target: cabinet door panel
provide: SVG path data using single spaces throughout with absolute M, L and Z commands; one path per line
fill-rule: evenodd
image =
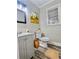
M 28 53 L 27 57 L 28 55 L 27 59 L 32 58 L 30 57 L 34 56 L 34 47 L 33 43 L 34 37 L 32 36 L 30 36 L 26 39 L 28 39 L 27 42 L 27 53 Z
M 18 42 L 19 54 L 19 59 L 30 59 L 33 55 L 34 57 L 34 46 L 33 48 L 34 44 L 33 46 L 34 35 L 30 35 L 26 36 L 23 36 L 18 38 Z
M 20 59 L 27 59 L 27 39 L 20 39 L 18 40 L 19 44 L 19 55 Z

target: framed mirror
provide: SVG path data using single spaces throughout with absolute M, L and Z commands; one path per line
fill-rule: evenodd
M 25 12 L 19 9 L 17 9 L 17 23 L 22 23 L 26 24 L 26 16 Z

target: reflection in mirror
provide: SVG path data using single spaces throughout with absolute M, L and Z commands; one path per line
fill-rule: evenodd
M 17 9 L 17 22 L 20 23 L 26 23 L 26 15 L 24 11 Z

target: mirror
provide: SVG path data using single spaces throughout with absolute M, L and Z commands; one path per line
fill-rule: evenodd
M 26 16 L 25 12 L 19 9 L 17 9 L 17 23 L 25 23 L 26 25 Z

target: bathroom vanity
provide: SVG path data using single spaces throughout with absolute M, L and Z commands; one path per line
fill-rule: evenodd
M 17 43 L 18 42 L 17 46 L 18 44 L 18 59 L 30 59 L 33 55 L 34 57 L 34 49 L 33 44 L 34 38 L 34 34 L 30 33 L 21 33 L 20 35 L 19 33 L 17 37 L 18 39 Z

